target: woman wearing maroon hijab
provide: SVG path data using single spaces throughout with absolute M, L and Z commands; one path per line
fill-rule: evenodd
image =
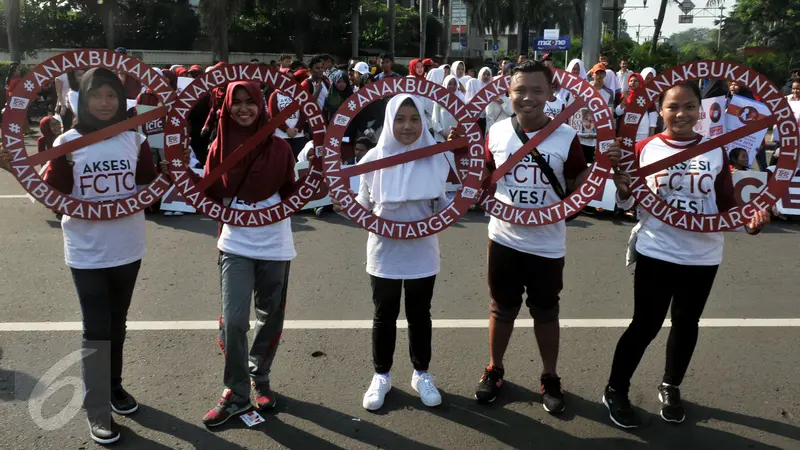
M 55 140 L 61 133 L 61 124 L 53 116 L 45 116 L 40 122 L 40 132 L 42 136 L 38 138 L 37 142 L 38 148 L 38 152 L 41 153 L 52 148 Z
M 269 373 L 283 327 L 290 262 L 296 255 L 289 218 L 275 224 L 251 228 L 222 225 L 218 242 L 222 305 L 219 343 L 224 353 L 223 394 L 216 407 L 209 411 L 202 420 L 207 427 L 220 426 L 230 418 L 250 409 L 251 403 L 258 409 L 269 409 L 275 407 L 276 399 L 270 388 Z M 282 139 L 270 135 L 206 191 L 209 196 L 239 210 L 259 210 L 275 205 L 291 193 L 294 182 L 294 158 L 290 146 Z M 228 85 L 219 117 L 217 135 L 210 147 L 205 172 L 209 174 L 254 134 L 268 122 L 264 100 L 258 84 L 250 82 L 235 82 Z M 251 298 L 254 299 L 256 322 L 252 344 L 248 350 L 247 332 L 249 328 Z

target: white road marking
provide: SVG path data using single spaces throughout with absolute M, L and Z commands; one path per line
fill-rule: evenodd
M 800 318 L 711 318 L 700 320 L 700 327 L 722 328 L 731 327 L 800 327 Z M 155 330 L 164 331 L 187 330 L 216 330 L 220 326 L 217 320 L 209 321 L 127 321 L 127 329 L 133 331 L 146 331 Z M 372 320 L 285 320 L 284 329 L 329 330 L 372 329 Z M 0 322 L 0 332 L 71 331 L 82 331 L 82 322 Z M 560 319 L 561 328 L 623 328 L 628 326 L 630 319 Z M 488 319 L 443 319 L 433 321 L 433 328 L 444 329 L 488 329 Z M 531 320 L 518 320 L 514 328 L 532 328 L 533 324 Z M 407 320 L 398 320 L 397 325 L 401 328 L 407 328 Z M 670 320 L 664 321 L 664 327 L 670 327 Z M 255 325 L 251 321 L 251 327 Z
M 27 198 L 27 195 L 23 194 L 24 195 L 0 195 L 0 199 L 23 199 Z

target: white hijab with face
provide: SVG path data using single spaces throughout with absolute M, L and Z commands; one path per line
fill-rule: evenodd
M 446 88 L 447 88 L 451 80 L 457 81 L 456 82 L 456 91 L 455 93 L 458 98 L 466 102 L 465 94 L 459 90 L 458 89 L 458 82 L 457 78 L 453 75 L 447 75 L 449 76 L 445 77 L 441 84 Z
M 573 68 L 577 64 L 580 68 L 580 73 L 578 76 L 583 79 L 587 79 L 587 73 L 583 63 L 580 59 L 573 59 L 567 66 L 567 67 L 566 71 L 572 73 Z
M 374 203 L 379 204 L 385 209 L 396 209 L 404 202 L 435 199 L 440 197 L 444 190 L 450 167 L 446 158 L 442 153 L 433 156 L 371 172 L 362 176 L 362 181 L 369 186 Z M 429 126 L 425 118 L 423 105 L 419 98 L 406 94 L 394 96 L 388 103 L 381 135 L 376 146 L 366 154 L 359 164 L 383 159 L 387 157 L 409 152 L 437 144 L 428 130 Z M 422 130 L 421 136 L 411 145 L 403 145 L 394 136 L 394 122 L 401 105 L 408 99 L 412 101 L 420 115 Z
M 655 77 L 656 73 L 657 74 L 656 70 L 652 67 L 648 67 L 644 69 L 640 72 L 640 73 L 643 79 L 646 80 L 648 75 L 651 74 Z
M 466 74 L 466 67 L 463 61 L 457 61 L 452 64 L 451 70 L 451 75 L 454 75 L 459 82 L 466 88 L 467 83 L 473 78 Z M 464 70 L 464 75 L 460 77 L 457 76 L 459 68 L 460 69 Z
M 479 71 L 478 78 L 469 80 L 466 86 L 466 101 L 469 101 L 483 89 L 487 85 L 492 81 L 491 74 L 492 76 L 491 69 L 487 67 L 484 67 Z M 482 81 L 484 73 L 488 73 L 490 82 L 484 82 Z

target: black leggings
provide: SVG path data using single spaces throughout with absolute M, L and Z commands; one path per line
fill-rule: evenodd
M 372 338 L 373 360 L 376 373 L 388 373 L 392 367 L 396 336 L 396 321 L 399 315 L 402 289 L 405 288 L 405 309 L 409 332 L 409 347 L 411 362 L 417 371 L 427 371 L 431 358 L 432 325 L 430 311 L 435 281 L 435 276 L 420 279 L 404 280 L 388 279 L 370 276 L 373 294 L 374 312 Z
M 641 360 L 647 347 L 659 332 L 671 303 L 671 320 L 672 324 L 667 342 L 666 359 L 663 382 L 679 387 L 688 368 L 698 338 L 698 323 L 711 290 L 719 266 L 689 266 L 676 264 L 652 258 L 639 254 L 634 277 L 634 312 L 632 322 L 619 340 L 615 351 L 609 384 L 615 390 L 627 392 L 630 385 L 630 380 Z
M 91 414 L 93 410 L 108 407 L 108 398 L 112 389 L 121 387 L 123 360 L 123 349 L 126 331 L 126 320 L 141 262 L 140 260 L 126 265 L 102 269 L 71 269 L 73 279 L 78 295 L 83 318 L 83 348 L 91 353 L 82 360 L 82 370 L 86 392 L 83 405 Z

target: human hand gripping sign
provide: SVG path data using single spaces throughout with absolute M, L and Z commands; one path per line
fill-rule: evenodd
M 798 126 L 788 102 L 774 84 L 761 74 L 747 67 L 725 61 L 696 61 L 672 68 L 655 77 L 648 84 L 637 89 L 639 95 L 626 112 L 620 132 L 622 138 L 622 152 L 621 169 L 629 174 L 629 178 L 621 177 L 615 179 L 617 186 L 635 197 L 639 204 L 656 218 L 674 227 L 697 232 L 717 232 L 745 227 L 750 233 L 756 233 L 770 220 L 766 211 L 781 198 L 788 188 L 798 162 Z M 635 137 L 639 122 L 649 106 L 671 88 L 682 83 L 705 78 L 720 79 L 737 82 L 750 88 L 769 108 L 772 114 L 750 122 L 745 126 L 709 140 L 700 140 L 680 151 L 641 167 L 635 148 Z M 648 186 L 647 177 L 666 173 L 661 179 L 670 187 L 674 176 L 668 169 L 684 166 L 684 176 L 692 180 L 691 187 L 698 191 L 709 192 L 715 186 L 706 186 L 701 182 L 711 180 L 709 166 L 702 156 L 712 151 L 725 151 L 724 146 L 774 123 L 781 136 L 781 155 L 774 175 L 763 190 L 746 203 L 715 214 L 688 211 L 665 201 Z
M 101 161 L 98 169 L 81 177 L 81 182 L 112 199 L 107 201 L 88 201 L 64 194 L 54 189 L 42 179 L 36 167 L 75 152 L 83 148 L 116 136 L 164 116 L 174 103 L 176 96 L 168 81 L 148 65 L 135 58 L 109 50 L 79 50 L 62 53 L 49 59 L 34 68 L 18 84 L 9 100 L 3 119 L 3 159 L 7 161 L 9 154 L 11 159 L 4 168 L 12 173 L 28 193 L 49 208 L 68 216 L 88 220 L 111 220 L 135 214 L 157 201 L 169 187 L 169 178 L 160 175 L 144 189 L 137 190 L 133 179 L 135 174 L 124 167 L 131 165 L 130 161 Z M 28 109 L 44 86 L 53 79 L 73 69 L 101 68 L 135 77 L 157 97 L 162 105 L 148 112 L 81 136 L 57 146 L 45 152 L 28 155 L 24 141 L 23 131 Z

